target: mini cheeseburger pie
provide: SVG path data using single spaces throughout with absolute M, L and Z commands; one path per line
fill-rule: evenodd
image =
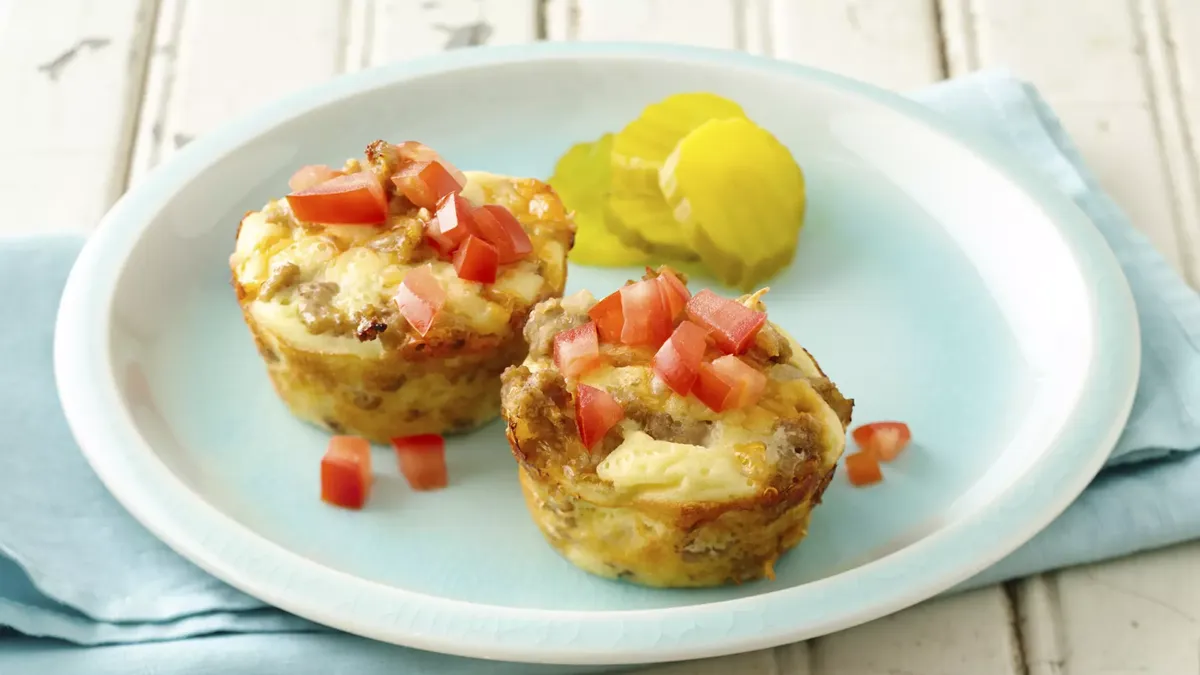
M 705 290 L 691 296 L 682 277 L 663 267 L 596 303 L 586 291 L 537 305 L 523 331 L 531 347 L 526 361 L 503 374 L 502 411 L 529 511 L 549 543 L 570 561 L 588 572 L 653 586 L 694 587 L 736 583 L 772 575 L 775 560 L 804 537 L 810 513 L 819 500 L 844 449 L 853 402 L 843 397 L 808 354 L 767 319 L 760 291 L 735 301 Z
M 467 431 L 499 413 L 499 375 L 527 353 L 521 333 L 531 307 L 544 299 L 561 296 L 575 226 L 549 185 L 534 179 L 459 171 L 423 144 L 411 142 L 394 145 L 379 140 L 367 147 L 365 163 L 351 158 L 340 171 L 324 166 L 304 166 L 290 180 L 291 193 L 244 217 L 230 261 L 237 298 L 275 388 L 294 415 L 338 433 L 360 436 L 382 443 L 394 437 Z

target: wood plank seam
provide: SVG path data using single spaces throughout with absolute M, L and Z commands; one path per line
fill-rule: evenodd
M 188 0 L 179 0 L 174 3 L 174 14 L 169 16 L 163 14 L 165 0 L 155 0 L 155 14 L 153 22 L 150 26 L 148 39 L 153 47 L 148 53 L 148 65 L 143 72 L 140 95 L 137 104 L 135 132 L 143 126 L 143 120 L 153 120 L 148 136 L 138 133 L 130 149 L 130 159 L 122 188 L 127 189 L 134 179 L 160 163 L 163 139 L 165 112 L 171 99 L 175 76 L 175 68 Z M 152 91 L 152 81 L 158 75 L 161 82 L 157 92 Z M 160 42 L 161 33 L 169 18 L 164 42 Z M 157 93 L 155 100 L 151 100 L 151 93 Z M 143 160 L 137 161 L 140 156 Z
M 132 91 L 126 98 L 130 110 L 121 129 L 116 164 L 112 174 L 118 178 L 111 182 L 112 188 L 106 199 L 108 205 L 114 203 L 128 188 L 134 169 L 134 150 L 143 107 L 142 102 L 146 92 L 152 51 L 160 6 L 160 0 L 143 0 L 138 7 L 135 23 L 140 29 L 141 35 L 135 36 L 130 58 L 131 84 Z
M 977 24 L 979 13 L 975 0 L 937 0 L 936 9 L 939 22 L 940 42 L 945 77 L 960 76 L 978 69 L 980 65 Z
M 1019 675 L 1030 675 L 1025 639 L 1019 618 L 1021 614 L 1021 604 L 1016 583 L 1006 583 L 1002 585 L 1006 601 L 1004 606 L 1009 622 L 1009 630 L 1011 637 L 1012 655 L 1011 653 L 1013 670 Z
M 376 9 L 374 0 L 343 0 L 343 20 L 339 35 L 342 52 L 342 61 L 337 64 L 339 72 L 344 73 L 366 69 L 372 66 L 371 57 L 373 46 L 374 33 L 371 28 Z
M 1188 177 L 1186 167 L 1180 167 L 1174 156 L 1175 141 L 1181 135 L 1180 124 L 1175 115 L 1177 108 L 1174 102 L 1175 94 L 1171 90 L 1174 77 L 1167 72 L 1170 68 L 1161 43 L 1161 24 L 1153 0 L 1128 0 L 1127 6 L 1138 49 L 1138 63 L 1142 73 L 1155 138 L 1163 171 L 1171 185 L 1169 209 L 1176 245 L 1187 277 L 1193 277 L 1192 253 L 1182 243 L 1189 239 L 1183 223 L 1188 216 L 1187 193 L 1192 182 Z
M 1195 150 L 1197 146 L 1189 125 L 1180 63 L 1179 46 L 1182 42 L 1174 37 L 1172 24 L 1163 0 L 1145 0 L 1141 5 L 1141 14 L 1150 38 L 1145 57 L 1152 77 L 1148 78 L 1151 88 L 1159 94 L 1151 99 L 1163 98 L 1161 114 L 1165 133 L 1159 137 L 1168 171 L 1175 183 L 1174 195 L 1177 202 L 1177 229 L 1182 246 L 1181 258 L 1189 280 L 1195 288 L 1200 288 L 1200 209 L 1200 167 Z

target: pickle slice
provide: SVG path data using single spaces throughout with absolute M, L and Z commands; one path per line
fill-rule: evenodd
M 664 163 L 659 176 L 659 187 L 683 232 L 689 233 L 689 243 L 714 277 L 731 287 L 749 290 L 791 263 L 804 221 L 806 201 L 804 174 L 786 147 L 767 131 L 744 117 L 708 121 L 682 139 Z
M 609 133 L 594 142 L 575 144 L 558 161 L 549 183 L 567 208 L 574 211 L 574 218 L 577 228 L 574 246 L 569 255 L 570 262 L 584 265 L 618 267 L 642 265 L 650 263 L 650 258 L 645 251 L 625 244 L 608 229 L 606 203 L 611 178 L 610 163 L 613 134 Z
M 736 103 L 711 93 L 693 92 L 672 95 L 645 108 L 639 116 L 614 136 L 612 148 L 612 192 L 608 202 L 611 229 L 627 244 L 640 247 L 654 254 L 682 260 L 695 260 L 697 256 L 690 244 L 690 236 L 672 216 L 670 207 L 665 201 L 659 186 L 659 171 L 680 140 L 711 119 L 744 118 L 744 111 Z

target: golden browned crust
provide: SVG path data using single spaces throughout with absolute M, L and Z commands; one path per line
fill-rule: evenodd
M 783 492 L 762 494 L 752 499 L 718 505 L 687 504 L 665 507 L 636 502 L 625 505 L 601 505 L 579 497 L 559 483 L 542 483 L 522 467 L 517 471 L 529 512 L 550 545 L 575 565 L 591 573 L 649 586 L 668 587 L 703 587 L 745 582 L 773 576 L 773 567 L 780 556 L 800 542 L 805 535 L 812 508 L 818 502 L 833 473 L 815 474 Z

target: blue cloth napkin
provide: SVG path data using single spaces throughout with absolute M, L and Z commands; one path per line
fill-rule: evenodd
M 331 672 L 424 674 L 595 672 L 589 669 L 481 662 L 389 646 L 330 631 L 264 605 L 204 574 L 149 535 L 106 493 L 78 452 L 60 411 L 52 377 L 51 342 L 58 295 L 81 242 L 71 237 L 0 240 L 0 470 L 0 624 L 18 632 L 0 636 L 0 672 L 41 673 L 327 673 Z M 1106 469 L 1055 523 L 1006 559 L 958 588 L 967 588 L 1063 566 L 1103 559 L 1200 537 L 1200 500 L 1195 499 L 1200 469 L 1200 431 L 1200 297 L 1181 280 L 1097 185 L 1050 110 L 1032 88 L 1002 72 L 988 72 L 931 87 L 914 97 L 961 125 L 996 136 L 1089 214 L 1120 260 L 1137 301 L 1144 349 L 1141 379 L 1132 417 Z

